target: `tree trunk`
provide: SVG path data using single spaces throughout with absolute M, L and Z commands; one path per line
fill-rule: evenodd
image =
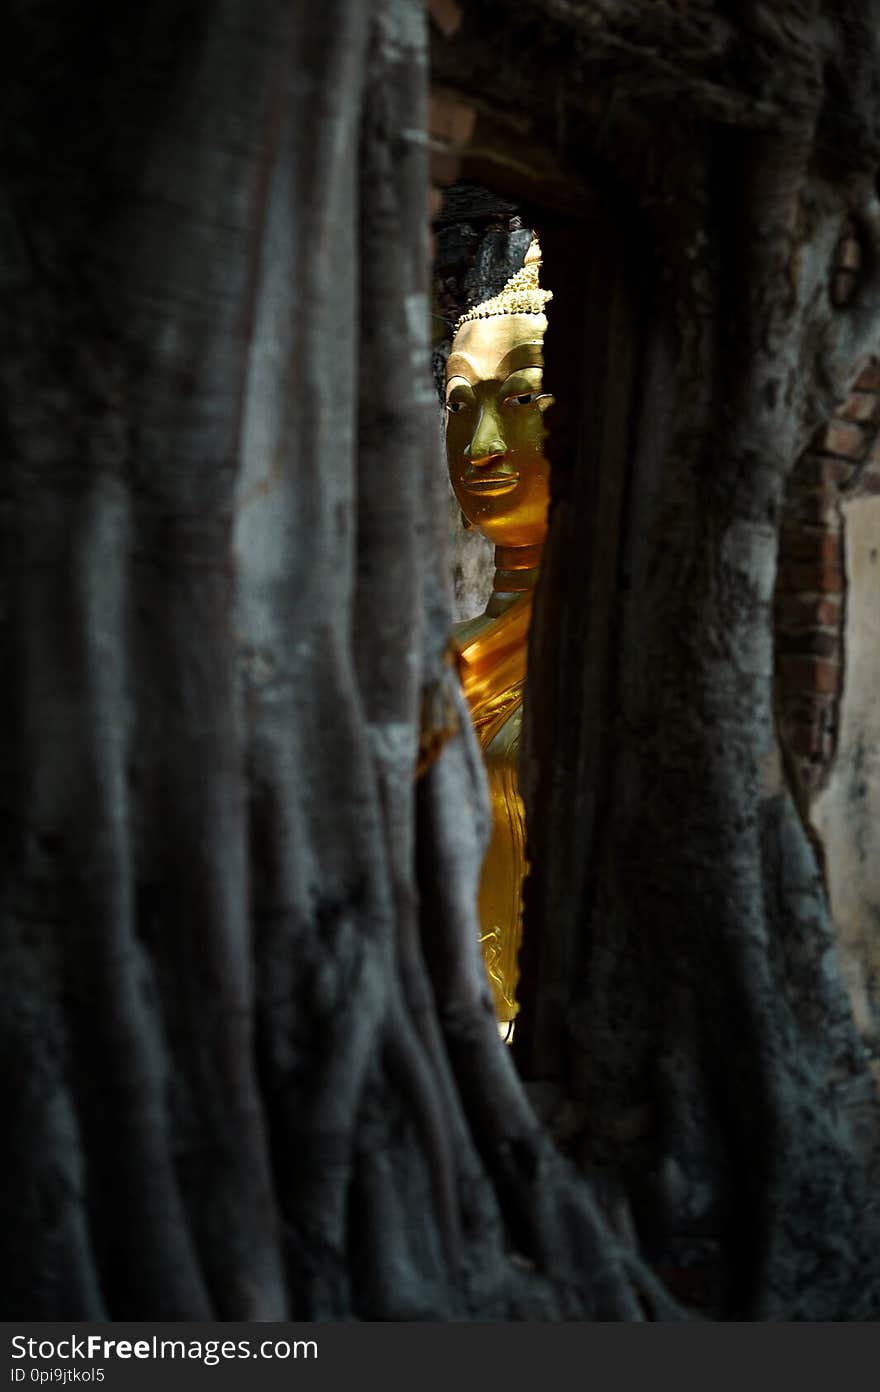
M 13 1122 L 2 1188 L 7 1314 L 27 1318 L 439 1318 L 520 1314 L 638 1316 L 635 1289 L 585 1187 L 536 1124 L 498 1037 L 477 944 L 475 888 L 486 818 L 479 758 L 446 651 L 449 617 L 442 567 L 443 502 L 427 338 L 426 46 L 421 5 L 407 0 L 333 0 L 323 7 L 217 0 L 209 5 L 151 4 L 144 13 L 23 5 L 6 29 L 16 177 L 2 241 L 8 306 L 3 372 L 10 402 L 4 517 L 8 539 L 3 1020 L 6 1112 Z M 429 923 L 430 976 L 420 942 L 419 902 Z
M 530 768 L 541 770 L 529 808 L 536 876 L 531 905 L 536 932 L 543 935 L 543 978 L 535 990 L 529 1068 L 563 1088 L 567 1144 L 613 1208 L 630 1213 L 646 1254 L 681 1296 L 709 1311 L 741 1318 L 876 1318 L 880 1300 L 877 1191 L 878 1108 L 865 1051 L 857 1037 L 828 911 L 826 888 L 783 767 L 774 723 L 772 599 L 785 479 L 822 419 L 846 395 L 868 350 L 879 348 L 874 147 L 850 153 L 861 169 L 829 170 L 820 144 L 835 119 L 838 143 L 860 113 L 864 140 L 872 112 L 834 109 L 816 71 L 813 108 L 802 109 L 792 52 L 781 54 L 791 65 L 795 100 L 776 134 L 682 128 L 671 111 L 663 136 L 648 136 L 642 161 L 627 117 L 602 135 L 643 208 L 642 231 L 659 249 L 659 265 L 646 271 L 644 239 L 629 260 L 641 268 L 641 315 L 623 294 L 604 311 L 612 354 L 615 324 L 639 335 L 639 362 L 633 378 L 621 559 L 600 622 L 613 641 L 581 642 L 602 576 L 584 538 L 601 538 L 589 470 L 606 477 L 620 453 L 620 428 L 613 428 L 621 355 L 609 356 L 601 401 L 587 384 L 583 456 L 559 463 L 557 509 L 530 662 L 551 675 L 532 684 Z M 834 311 L 829 295 L 836 245 L 853 220 L 868 268 L 847 311 Z M 766 7 L 754 6 L 752 18 L 769 35 L 796 41 L 798 62 L 820 61 L 819 12 L 789 14 L 787 32 Z M 850 18 L 835 11 L 834 53 L 861 95 L 877 59 L 876 28 L 860 59 Z M 603 279 L 626 285 L 628 268 L 619 249 Z M 663 176 L 651 187 L 650 160 Z
M 786 471 L 872 341 L 877 292 L 870 272 L 846 316 L 832 316 L 820 287 L 843 218 L 873 215 L 862 186 L 876 156 L 877 59 L 853 7 L 785 6 L 788 27 L 755 4 L 741 30 L 707 6 L 542 3 L 538 13 L 587 157 L 614 160 L 665 263 L 629 374 L 639 414 L 624 451 L 621 397 L 605 445 L 630 461 L 622 562 L 612 590 L 620 619 L 600 682 L 577 646 L 593 590 L 579 538 L 588 520 L 588 452 L 561 461 L 536 652 L 559 640 L 557 663 L 534 664 L 534 713 L 555 702 L 559 723 L 531 722 L 540 775 L 532 791 L 535 917 L 546 983 L 566 1005 L 562 1031 L 535 1005 L 531 1040 L 574 1116 L 565 1157 L 536 1119 L 497 1032 L 477 944 L 476 884 L 488 818 L 478 753 L 449 659 L 443 492 L 427 346 L 426 22 L 420 0 L 234 0 L 77 8 L 25 0 L 7 20 L 3 58 L 12 192 L 0 233 L 7 315 L 0 365 L 6 397 L 3 842 L 2 1096 L 10 1126 L 2 1181 L 7 1318 L 678 1318 L 682 1313 L 601 1213 L 632 1216 L 646 1253 L 687 1298 L 725 1316 L 846 1318 L 875 1312 L 880 1291 L 869 1189 L 876 1119 L 831 944 L 821 879 L 773 754 L 769 621 L 777 513 Z M 636 82 L 657 111 L 680 79 L 699 137 L 674 122 L 653 171 L 621 106 L 602 119 L 582 105 L 581 61 L 606 93 Z M 856 177 L 822 169 L 812 155 L 845 129 Z M 483 21 L 497 34 L 498 7 L 472 0 L 472 61 L 478 65 Z M 750 54 L 774 83 L 765 101 L 742 87 Z M 715 178 L 717 152 L 730 152 L 731 184 Z M 610 756 L 596 762 L 596 728 L 613 737 Z M 589 842 L 589 874 L 565 878 Z M 834 85 L 852 64 L 845 102 Z M 766 141 L 782 110 L 781 145 Z

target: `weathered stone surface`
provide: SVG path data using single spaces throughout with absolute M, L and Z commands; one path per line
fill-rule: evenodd
M 880 699 L 880 498 L 857 497 L 845 503 L 847 596 L 846 601 L 846 666 L 836 758 L 827 783 L 811 810 L 811 821 L 822 841 L 832 910 L 859 1028 L 868 1046 L 880 1082 Z

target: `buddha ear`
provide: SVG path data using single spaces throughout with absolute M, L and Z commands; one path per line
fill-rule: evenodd
M 464 513 L 460 509 L 460 517 L 462 526 L 466 530 L 472 530 L 474 524 L 468 519 Z

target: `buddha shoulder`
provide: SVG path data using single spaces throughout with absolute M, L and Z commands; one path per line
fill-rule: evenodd
M 493 617 L 485 612 L 472 618 L 455 624 L 452 629 L 452 637 L 455 644 L 460 650 L 492 626 L 494 621 Z

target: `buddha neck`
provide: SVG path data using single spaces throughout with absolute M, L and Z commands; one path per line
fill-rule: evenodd
M 516 547 L 495 547 L 495 570 L 492 593 L 485 611 L 487 616 L 497 617 L 527 592 L 534 588 L 537 580 L 543 544 Z

